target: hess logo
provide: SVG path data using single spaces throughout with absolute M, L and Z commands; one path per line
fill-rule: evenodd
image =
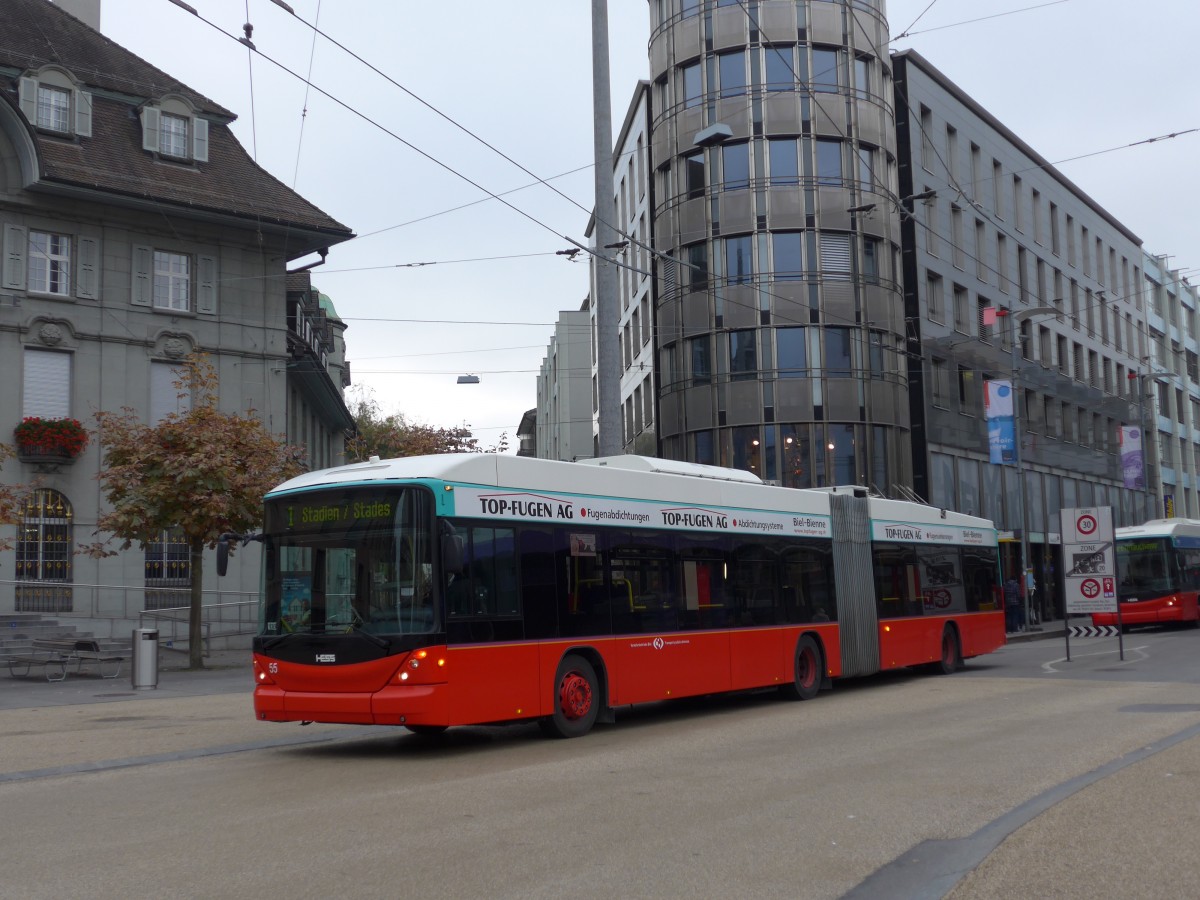
M 336 655 L 333 653 L 318 653 L 315 657 L 316 663 L 336 663 Z

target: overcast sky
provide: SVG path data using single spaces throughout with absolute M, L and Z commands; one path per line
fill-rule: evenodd
M 586 261 L 555 255 L 570 246 L 563 236 L 582 241 L 593 198 L 590 1 L 529 0 L 507 5 L 488 0 L 290 0 L 296 19 L 267 0 L 190 0 L 202 18 L 239 38 L 248 8 L 258 55 L 167 0 L 101 0 L 104 34 L 239 115 L 233 131 L 261 166 L 361 236 L 334 249 L 312 276 L 348 325 L 346 336 L 355 389 L 369 391 L 383 409 L 435 426 L 469 425 L 486 447 L 506 432 L 513 447 L 521 414 L 536 404 L 535 377 L 559 310 L 578 309 L 588 290 Z M 887 12 L 895 50 L 913 47 L 1136 234 L 1151 252 L 1171 254 L 1173 265 L 1200 275 L 1200 131 L 1139 146 L 1126 145 L 1200 127 L 1193 55 L 1200 26 L 1198 0 L 1064 0 L 888 0 Z M 614 140 L 638 79 L 647 77 L 648 7 L 646 0 L 608 0 Z M 565 198 L 540 185 L 497 151 L 556 186 Z M 477 374 L 480 384 L 459 386 L 458 374 Z M 487 148 L 442 117 L 465 127 L 496 149 Z M 312 30 L 312 24 L 366 63 Z M 503 195 L 509 206 L 489 198 L 484 190 Z

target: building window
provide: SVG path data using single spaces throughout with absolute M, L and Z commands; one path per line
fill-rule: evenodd
M 772 45 L 764 48 L 766 87 L 767 91 L 789 91 L 795 89 L 796 79 L 796 73 L 793 64 L 793 45 Z
M 948 390 L 948 368 L 946 360 L 934 358 L 931 362 L 932 402 L 935 408 L 949 409 Z
M 736 381 L 752 380 L 756 378 L 758 369 L 756 343 L 756 333 L 754 329 L 746 329 L 729 332 L 729 363 L 731 380 Z
M 821 234 L 820 249 L 820 267 L 824 278 L 843 279 L 849 277 L 851 270 L 851 262 L 849 234 L 824 232 Z
M 36 350 L 27 348 L 24 352 L 23 373 L 22 415 L 26 417 L 53 418 L 70 418 L 71 372 L 72 353 Z
M 772 234 L 772 245 L 773 259 L 772 270 L 776 281 L 793 281 L 802 279 L 804 271 L 802 254 L 803 234 L 799 232 L 780 232 Z
M 753 275 L 752 250 L 752 241 L 751 236 L 746 235 L 725 239 L 725 256 L 727 283 L 732 284 L 750 284 Z
M 825 376 L 832 378 L 846 378 L 851 377 L 853 368 L 853 340 L 856 333 L 856 329 L 838 327 L 825 328 L 825 339 L 824 343 L 825 357 Z
M 711 384 L 712 375 L 711 360 L 710 339 L 708 335 L 703 335 L 689 340 L 692 384 L 698 386 Z
M 703 151 L 698 151 L 683 158 L 685 173 L 686 197 L 692 199 L 703 197 L 706 185 L 705 166 Z
M 779 377 L 784 378 L 808 377 L 807 362 L 806 329 L 801 327 L 784 327 L 776 329 L 776 350 Z
M 840 186 L 842 182 L 842 145 L 840 141 L 818 140 L 814 143 L 816 147 L 816 168 L 818 184 L 824 186 Z
M 709 270 L 707 244 L 701 243 L 689 245 L 685 248 L 688 267 L 687 282 L 691 291 L 704 291 L 707 287 Z
M 153 300 L 155 308 L 185 311 L 190 310 L 190 258 L 186 255 L 164 251 L 154 250 Z
M 750 185 L 750 174 L 749 147 L 747 143 L 738 143 L 725 146 L 721 148 L 724 186 L 725 190 L 747 189 Z
M 63 135 L 83 137 L 91 137 L 91 94 L 75 89 L 72 75 L 54 67 L 50 67 L 33 76 L 22 76 L 18 82 L 18 98 L 21 111 L 35 127 Z
M 160 120 L 159 143 L 159 151 L 165 155 L 185 159 L 188 155 L 188 120 L 184 117 L 167 114 L 163 114 Z
M 799 173 L 797 151 L 797 143 L 795 139 L 775 139 L 768 141 L 768 148 L 770 171 L 770 184 L 775 185 L 794 185 L 799 183 Z
M 39 85 L 37 93 L 37 127 L 65 133 L 70 131 L 70 122 L 71 96 L 69 91 L 51 86 Z
M 28 278 L 27 286 L 29 291 L 67 297 L 70 293 L 71 240 L 68 236 L 41 232 L 31 231 L 29 237 Z
M 144 567 L 147 609 L 163 609 L 187 606 L 189 601 L 188 594 L 191 585 L 190 548 L 188 541 L 181 528 L 176 527 L 161 532 L 156 540 L 146 543 Z
M 823 92 L 834 93 L 838 91 L 839 80 L 838 75 L 838 51 L 831 49 L 814 48 L 812 49 L 813 65 L 812 75 L 810 81 L 811 90 L 818 93 Z
M 719 96 L 728 98 L 745 94 L 747 81 L 746 77 L 745 52 L 739 51 L 724 53 L 718 56 L 719 72 L 721 83 Z
M 69 586 L 72 579 L 73 513 L 65 496 L 53 489 L 37 489 L 30 494 L 23 505 L 16 546 L 15 576 L 16 582 L 16 612 L 70 612 L 74 601 Z
M 877 284 L 880 280 L 880 239 L 868 237 L 864 239 L 863 256 L 863 279 L 868 283 Z
M 697 62 L 680 68 L 680 87 L 681 93 L 680 100 L 686 108 L 698 107 L 701 102 L 701 65 Z
M 942 277 L 932 272 L 927 272 L 927 281 L 926 300 L 927 314 L 930 320 L 942 323 L 944 316 L 944 306 L 943 281 Z

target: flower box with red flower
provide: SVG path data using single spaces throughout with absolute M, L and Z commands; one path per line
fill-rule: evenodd
M 41 463 L 70 463 L 84 451 L 89 441 L 88 432 L 78 420 L 71 418 L 51 418 L 27 417 L 13 430 L 18 457 L 22 462 Z

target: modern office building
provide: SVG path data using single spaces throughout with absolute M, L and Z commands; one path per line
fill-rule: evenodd
M 892 55 L 901 195 L 924 198 L 906 205 L 903 227 L 905 301 L 909 328 L 909 378 L 915 492 L 933 504 L 989 517 L 1017 537 L 1026 529 L 1035 572 L 1049 573 L 1056 560 L 1060 508 L 1113 506 L 1115 526 L 1142 521 L 1145 491 L 1126 487 L 1120 442 L 1124 427 L 1139 424 L 1139 407 L 1129 374 L 1136 373 L 1147 346 L 1140 239 L 914 51 Z M 1021 441 L 1016 466 L 990 463 L 984 395 L 991 380 L 1011 381 Z
M 10 432 L 24 417 L 73 418 L 94 427 L 93 413 L 130 408 L 147 423 L 181 407 L 174 383 L 180 362 L 192 352 L 206 353 L 219 378 L 220 408 L 230 412 L 254 409 L 269 430 L 307 448 L 310 465 L 339 463 L 349 418 L 340 395 L 348 377 L 337 316 L 301 274 L 288 276 L 288 267 L 353 236 L 347 228 L 260 169 L 230 131 L 235 114 L 135 56 L 48 0 L 5 0 L 0 45 L 0 230 L 5 248 L 0 273 L 0 418 Z M 27 454 L 6 463 L 0 475 L 8 483 L 38 483 L 16 529 L 3 529 L 16 546 L 0 555 L 0 612 L 29 612 L 134 622 L 148 605 L 174 605 L 193 577 L 176 533 L 98 561 L 77 551 L 92 540 L 103 500 L 97 480 L 102 450 L 93 440 L 79 456 L 52 460 Z M 254 554 L 243 554 L 219 586 L 231 596 L 252 595 L 258 588 L 258 562 Z M 206 563 L 204 587 L 219 587 Z
M 1146 255 L 1143 264 L 1148 350 L 1137 371 L 1129 373 L 1131 386 L 1138 392 L 1139 422 L 1145 429 L 1147 457 L 1158 462 L 1147 488 L 1145 519 L 1172 516 L 1200 518 L 1200 500 L 1197 477 L 1200 472 L 1200 353 L 1197 312 L 1200 308 L 1200 292 L 1180 272 L 1169 267 L 1167 257 Z
M 894 117 L 884 14 L 877 1 L 733 4 L 664 0 L 651 4 L 650 158 L 653 169 L 653 246 L 677 263 L 660 265 L 657 304 L 660 451 L 664 457 L 744 468 L 771 482 L 799 487 L 868 483 L 884 494 L 911 483 L 909 394 L 905 380 L 906 326 L 899 267 L 900 243 Z
M 554 333 L 548 346 L 537 380 L 536 436 L 533 442 L 537 456 L 544 458 L 568 461 L 595 456 L 594 433 L 594 319 L 585 302 L 580 310 L 560 312 Z

